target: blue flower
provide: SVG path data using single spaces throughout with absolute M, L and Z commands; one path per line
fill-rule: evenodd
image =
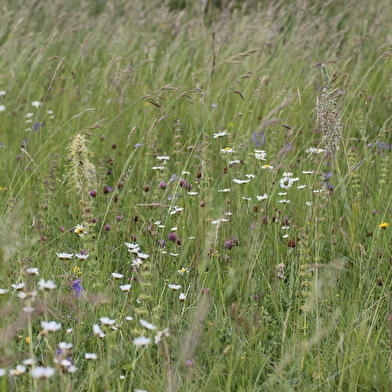
M 76 291 L 76 297 L 80 297 L 83 290 L 83 288 L 80 283 L 81 281 L 81 279 L 78 279 L 72 282 L 72 289 Z

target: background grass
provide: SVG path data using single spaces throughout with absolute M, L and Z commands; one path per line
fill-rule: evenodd
M 0 380 L 1 390 L 146 391 L 385 391 L 390 389 L 390 294 L 391 228 L 378 226 L 391 220 L 390 118 L 391 114 L 391 44 L 388 2 L 342 1 L 315 2 L 201 1 L 13 1 L 4 1 L 0 27 L 0 73 L 1 137 L 0 217 L 2 222 L 0 288 L 10 290 L 1 295 L 0 366 L 6 373 Z M 140 251 L 149 255 L 140 266 L 131 265 L 136 256 L 128 251 L 125 243 L 139 243 Z M 32 367 L 55 367 L 55 374 L 47 380 L 31 378 Z M 41 321 L 61 322 L 60 331 L 43 333 Z M 18 376 L 11 371 L 29 357 L 36 363 Z M 339 151 L 331 155 L 329 132 L 339 132 Z M 323 90 L 322 63 L 331 77 L 330 96 Z M 288 190 L 279 186 L 285 172 L 298 179 Z M 59 258 L 56 253 L 81 253 L 90 254 L 86 260 Z M 58 287 L 49 291 L 39 290 L 39 279 L 52 280 Z M 137 347 L 133 340 L 142 335 L 153 339 L 146 347 Z M 154 335 L 167 327 L 169 335 L 154 345 Z M 101 316 L 116 320 L 115 331 L 100 322 Z M 85 146 L 69 147 L 77 135 L 84 135 Z M 93 324 L 99 324 L 106 335 L 103 339 L 93 334 Z M 69 351 L 55 349 L 61 341 L 73 344 Z M 254 149 L 265 150 L 266 160 L 256 160 Z M 144 329 L 139 319 L 155 324 L 156 330 Z M 80 238 L 73 229 L 81 224 L 87 233 Z M 78 278 L 83 289 L 77 297 L 74 283 Z M 326 149 L 320 155 L 307 152 L 308 148 Z M 85 353 L 97 353 L 97 360 L 85 360 Z M 177 292 L 167 287 L 173 282 L 183 287 Z M 118 285 L 133 284 L 127 294 Z M 325 129 L 319 123 L 324 119 L 332 120 Z M 25 272 L 38 267 L 38 277 Z M 24 282 L 21 291 L 10 286 Z M 171 215 L 174 205 L 184 209 Z M 232 179 L 251 180 L 239 185 Z M 115 280 L 113 272 L 124 275 Z M 187 297 L 179 301 L 180 291 Z

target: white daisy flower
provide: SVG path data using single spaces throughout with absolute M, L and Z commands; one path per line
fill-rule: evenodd
M 88 360 L 96 360 L 97 358 L 97 354 L 93 353 L 85 353 L 85 359 Z
M 56 253 L 57 256 L 61 259 L 71 259 L 73 256 L 73 254 L 65 253 Z
M 248 180 L 233 179 L 232 181 L 236 183 L 237 184 L 244 184 L 250 182 L 249 178 Z
M 266 200 L 269 196 L 270 195 L 265 194 L 264 195 L 258 196 L 256 196 L 258 201 Z
M 115 319 L 111 319 L 107 317 L 101 317 L 100 320 L 102 324 L 110 326 L 115 324 L 116 320 Z
M 30 374 L 34 379 L 46 379 L 52 377 L 55 373 L 55 369 L 51 367 L 33 367 L 35 368 L 31 369 Z
M 178 269 L 178 273 L 181 275 L 184 275 L 184 273 L 189 273 L 189 269 L 187 268 L 182 267 L 179 271 Z
M 74 231 L 79 237 L 83 237 L 86 233 L 87 235 L 87 230 L 86 232 L 83 226 L 84 225 L 77 225 L 74 230 Z
M 132 264 L 134 266 L 141 266 L 143 263 L 142 259 L 138 258 L 134 260 L 133 259 Z
M 135 345 L 139 347 L 144 347 L 148 345 L 151 341 L 151 339 L 143 336 L 135 338 L 133 342 L 134 344 Z
M 47 321 L 42 321 L 41 323 L 41 327 L 42 327 L 44 331 L 49 332 L 54 332 L 60 329 L 61 329 L 61 324 L 54 321 L 46 322 Z
M 20 283 L 16 284 L 13 284 L 10 286 L 16 290 L 22 290 L 24 286 L 24 283 Z
M 76 257 L 80 260 L 86 260 L 89 256 L 90 255 L 84 254 L 75 254 L 75 258 Z
M 157 327 L 152 324 L 142 319 L 139 320 L 139 321 L 141 325 L 145 328 L 149 330 L 155 330 L 156 328 Z
M 185 301 L 186 299 L 186 295 L 184 293 L 180 293 L 179 298 L 180 301 Z
M 38 268 L 29 268 L 25 270 L 27 271 L 26 272 L 31 275 L 35 275 L 38 276 Z
M 119 286 L 122 291 L 127 292 L 130 290 L 131 286 L 131 284 L 127 284 L 125 285 L 121 285 Z
M 215 132 L 213 138 L 217 138 L 221 137 L 229 135 L 228 134 L 227 130 L 226 130 L 216 133 Z
M 26 367 L 23 365 L 17 365 L 15 369 L 11 369 L 9 370 L 9 374 L 12 376 L 20 375 L 24 373 L 26 371 Z
M 38 283 L 39 288 L 44 291 L 48 291 L 53 289 L 57 287 L 54 282 L 50 280 L 46 281 L 43 279 L 41 279 Z
M 179 290 L 182 286 L 180 285 L 172 284 L 168 284 L 168 287 L 173 290 Z

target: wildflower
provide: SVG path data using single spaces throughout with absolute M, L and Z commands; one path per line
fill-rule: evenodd
M 187 192 L 188 195 L 193 196 L 197 195 L 199 193 L 194 191 L 192 192 Z
M 256 196 L 258 201 L 266 200 L 269 196 L 266 194 L 260 196 Z
M 73 330 L 72 328 L 68 328 L 66 331 L 67 334 L 71 334 Z
M 169 214 L 172 215 L 178 213 L 176 212 L 180 212 L 185 209 L 177 206 L 175 206 L 173 207 L 169 210 Z
M 131 286 L 131 284 L 127 284 L 125 285 L 121 285 L 119 286 L 122 291 L 127 292 L 130 290 Z
M 290 200 L 282 199 L 283 200 L 278 200 L 278 203 L 288 204 L 292 202 Z
M 315 172 L 311 170 L 312 171 L 302 171 L 303 174 L 312 174 Z
M 298 180 L 298 178 L 292 178 L 288 176 L 284 176 L 280 179 L 279 183 L 280 187 L 286 189 L 290 189 L 294 182 Z M 286 174 L 292 174 L 290 173 L 283 173 Z
M 94 324 L 93 327 L 93 331 L 94 335 L 95 335 L 102 338 L 105 336 L 105 333 L 103 332 L 98 324 Z
M 5 96 L 6 95 L 6 91 L 0 91 L 0 96 Z
M 135 338 L 133 342 L 134 344 L 135 345 L 139 347 L 144 347 L 148 345 L 151 341 L 151 339 L 143 336 Z
M 85 353 L 85 359 L 90 360 L 96 360 L 97 358 L 97 354 L 93 353 Z
M 125 319 L 127 321 L 133 321 L 133 318 L 130 316 L 126 316 Z
M 48 291 L 53 289 L 57 287 L 54 283 L 54 282 L 50 280 L 46 281 L 43 279 L 41 279 L 38 283 L 40 289 L 44 291 Z
M 83 288 L 80 283 L 82 280 L 80 279 L 78 279 L 74 281 L 73 280 L 71 288 L 76 291 L 76 297 L 81 297 L 82 294 L 81 293 L 83 290 Z
M 33 366 L 35 364 L 35 360 L 33 358 L 30 358 L 23 360 L 23 365 L 28 366 Z
M 184 273 L 189 273 L 189 269 L 187 268 L 182 267 L 179 271 L 178 269 L 178 273 L 181 275 L 184 275 Z
M 218 192 L 227 193 L 228 193 L 232 190 L 228 188 L 225 189 L 219 190 L 218 191 Z
M 32 313 L 35 309 L 31 307 L 25 307 L 24 306 L 23 311 L 27 313 Z
M 226 130 L 216 133 L 215 132 L 213 138 L 224 137 L 222 136 L 227 136 L 228 134 L 227 130 Z
M 218 219 L 210 222 L 212 223 L 210 224 L 218 224 L 222 222 L 226 222 L 229 220 L 227 219 L 221 218 L 222 219 Z
M 296 187 L 298 188 L 296 189 L 302 189 L 306 187 L 306 185 L 301 185 Z
M 18 296 L 19 298 L 24 300 L 25 299 L 30 299 L 35 300 L 35 296 L 37 295 L 37 292 L 35 291 L 30 292 L 32 291 L 27 292 L 19 291 Z
M 384 229 L 385 229 L 390 225 L 386 222 L 381 223 L 378 227 Z
M 116 321 L 115 319 L 111 319 L 107 317 L 101 317 L 100 320 L 102 324 L 110 326 L 114 325 Z
M 163 181 L 161 181 L 158 185 L 159 188 L 162 189 L 166 189 L 167 187 L 167 183 Z
M 272 170 L 273 168 L 273 166 L 266 164 L 267 165 L 262 165 L 261 168 L 265 170 Z
M 304 151 L 309 154 L 319 154 L 326 151 L 325 149 L 319 149 L 311 147 Z
M 0 377 L 3 377 L 6 373 L 6 369 L 0 368 Z
M 29 268 L 25 270 L 27 271 L 26 272 L 31 275 L 35 275 L 38 276 L 38 268 Z
M 85 260 L 90 256 L 86 254 L 78 253 L 80 254 L 75 254 L 75 258 L 76 257 L 80 260 Z
M 65 352 L 70 350 L 73 346 L 72 343 L 62 342 L 61 341 L 58 345 L 58 346 L 60 350 Z
M 165 162 L 166 161 L 170 159 L 170 156 L 157 156 L 156 158 L 157 160 L 161 160 Z
M 246 180 L 234 179 L 232 181 L 236 183 L 237 184 L 244 184 L 250 182 L 250 179 Z
M 16 290 L 22 290 L 24 286 L 24 283 L 19 283 L 17 284 L 13 284 L 11 285 L 13 289 L 14 288 Z
M 56 253 L 57 256 L 61 259 L 71 259 L 73 256 L 73 254 L 65 253 Z
M 226 147 L 228 148 L 221 149 L 221 152 L 226 153 L 233 153 L 235 150 L 232 148 Z
M 104 230 L 106 231 L 110 231 L 111 227 L 109 224 L 107 224 L 104 226 Z
M 255 154 L 254 155 L 257 160 L 266 160 L 266 151 L 262 150 L 254 150 Z
M 137 266 L 138 267 L 142 265 L 143 263 L 142 259 L 138 258 L 134 260 L 133 259 L 132 264 L 133 266 Z
M 41 106 L 42 104 L 42 103 L 38 101 L 34 101 L 30 104 L 33 104 L 31 105 L 37 108 Z
M 5 111 L 6 107 L 4 105 L 0 105 L 0 112 Z
M 81 225 L 77 225 L 74 230 L 79 237 L 83 237 L 85 233 L 86 234 L 88 233 L 85 231 L 83 226 Z
M 247 201 L 251 201 L 251 198 L 242 196 L 242 199 Z
M 3 295 L 5 294 L 10 290 L 6 289 L 0 289 L 0 295 Z
M 180 285 L 172 284 L 168 284 L 168 287 L 173 290 L 179 290 L 182 286 Z
M 287 192 L 281 192 L 277 194 L 280 196 L 288 195 L 287 194 Z
M 137 251 L 138 251 L 140 247 L 139 246 L 137 243 L 128 243 L 126 242 L 125 244 L 129 250 L 133 250 L 137 249 Z
M 120 279 L 124 276 L 123 274 L 115 273 L 111 273 L 112 276 L 116 279 Z
M 51 367 L 36 367 L 32 369 L 31 368 L 30 375 L 35 379 L 49 378 L 52 377 L 55 373 L 55 369 Z
M 162 166 L 155 166 L 151 168 L 154 170 L 159 170 L 160 171 L 164 169 L 166 167 Z
M 42 321 L 41 323 L 41 327 L 42 327 L 44 331 L 42 332 L 53 332 L 58 330 L 61 329 L 61 324 L 54 321 L 46 322 L 47 321 Z
M 166 328 L 162 331 L 158 331 L 155 337 L 154 338 L 155 344 L 158 344 L 161 340 L 163 336 L 167 337 L 170 336 L 168 328 Z
M 23 374 L 26 370 L 26 367 L 23 365 L 17 365 L 15 369 L 11 369 L 9 370 L 9 374 L 12 376 L 19 375 Z
M 246 177 L 250 179 L 253 178 L 257 177 L 253 174 L 246 174 Z
M 152 324 L 142 319 L 139 320 L 139 321 L 141 325 L 145 328 L 149 330 L 155 330 L 156 328 L 157 327 Z
M 73 365 L 72 365 L 67 368 L 67 372 L 71 374 L 75 373 L 78 369 L 78 368 Z
M 313 204 L 313 202 L 309 201 L 308 200 L 305 204 L 308 206 L 312 206 Z
M 180 301 L 185 301 L 186 299 L 186 295 L 184 293 L 180 293 L 179 298 Z

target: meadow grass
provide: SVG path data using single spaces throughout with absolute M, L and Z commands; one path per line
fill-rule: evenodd
M 343 1 L 166 1 L 13 1 L 3 1 L 0 27 L 0 116 L 1 120 L 0 235 L 0 391 L 388 391 L 391 386 L 391 219 L 391 41 L 387 2 Z

